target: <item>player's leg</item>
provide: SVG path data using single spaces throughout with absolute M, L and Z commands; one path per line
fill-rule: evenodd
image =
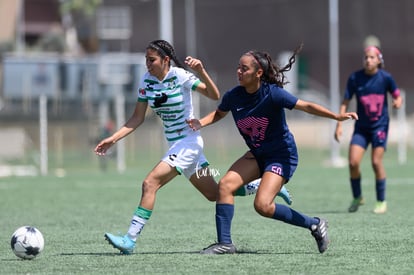
M 246 196 L 256 194 L 260 184 L 261 181 L 261 177 L 257 179 L 253 180 L 237 189 L 234 194 L 236 196 Z M 287 204 L 291 205 L 292 203 L 292 198 L 288 190 L 285 186 L 282 186 L 282 187 L 278 193 L 277 196 L 281 197 Z
M 206 199 L 210 201 L 216 201 L 217 197 L 218 190 L 218 186 L 217 183 L 209 171 L 209 167 L 205 167 L 198 170 L 196 174 L 195 172 L 189 179 L 190 181 L 197 190 L 202 194 L 203 194 Z
M 218 243 L 213 244 L 201 251 L 202 254 L 222 254 L 235 253 L 236 249 L 232 241 L 231 234 L 231 225 L 234 212 L 234 192 L 246 182 L 249 182 L 259 177 L 259 169 L 256 161 L 253 155 L 249 152 L 248 152 L 237 160 L 219 182 L 219 188 L 218 199 L 216 205 L 216 221 L 217 237 Z
M 325 219 L 314 217 L 310 217 L 295 210 L 285 205 L 274 203 L 274 198 L 281 187 L 285 184 L 286 180 L 278 171 L 286 170 L 284 169 L 271 169 L 270 172 L 267 168 L 262 177 L 262 182 L 256 195 L 254 203 L 255 210 L 262 216 L 275 219 L 293 225 L 305 228 L 310 230 L 318 245 L 319 252 L 322 253 L 327 249 L 329 243 L 328 232 L 327 234 L 328 225 Z M 272 167 L 280 167 L 278 163 L 277 165 L 272 165 Z
M 372 151 L 371 160 L 373 169 L 375 174 L 376 179 L 385 179 L 386 177 L 386 172 L 383 163 L 383 157 L 385 152 L 384 147 L 376 147 L 372 149 Z
M 384 214 L 387 210 L 387 204 L 385 199 L 386 187 L 386 174 L 385 169 L 383 163 L 383 158 L 385 151 L 387 142 L 388 130 L 388 126 L 379 128 L 373 131 L 372 144 L 372 148 L 371 161 L 375 176 L 376 203 L 374 210 L 374 213 L 379 214 Z
M 215 201 L 218 190 L 217 184 L 213 176 L 221 175 L 218 169 L 211 168 L 208 161 L 202 152 L 198 157 L 198 159 L 192 161 L 192 163 L 185 163 L 182 161 L 179 163 L 180 167 L 185 167 L 182 172 L 187 177 L 197 190 L 198 190 L 210 201 Z M 251 195 L 256 193 L 258 188 L 260 184 L 260 179 L 256 179 L 238 188 L 234 193 L 235 196 L 246 196 Z M 277 195 L 284 199 L 286 203 L 290 205 L 292 203 L 292 199 L 289 192 L 286 187 L 283 187 Z M 184 159 L 189 160 L 196 157 L 188 156 Z
M 218 190 L 218 186 L 208 167 L 206 167 L 201 169 L 194 174 L 190 177 L 190 181 L 196 189 L 206 197 L 210 201 L 216 201 L 217 194 Z M 256 194 L 260 184 L 261 179 L 257 179 L 252 181 L 247 184 L 242 186 L 235 191 L 234 196 L 248 196 L 254 194 Z M 288 190 L 284 185 L 278 193 L 277 196 L 281 197 L 287 204 L 292 205 L 292 198 Z
M 359 133 L 354 133 L 353 138 L 352 136 L 351 144 L 349 148 L 348 158 L 349 164 L 350 180 L 351 188 L 353 199 L 348 209 L 349 212 L 355 212 L 358 210 L 359 206 L 364 204 L 364 200 L 362 195 L 361 182 L 361 174 L 360 165 L 368 144 L 368 140 L 363 134 Z
M 119 236 L 106 232 L 105 237 L 115 248 L 119 249 L 122 254 L 131 254 L 135 247 L 136 240 L 147 222 L 150 218 L 155 204 L 156 192 L 163 186 L 179 174 L 176 169 L 164 161 L 160 161 L 145 178 L 142 184 L 142 191 L 141 200 L 133 215 L 127 234 L 123 236 Z
M 384 147 L 375 147 L 372 151 L 372 164 L 375 175 L 375 180 L 376 200 L 376 204 L 374 209 L 374 213 L 379 214 L 384 214 L 387 210 L 387 204 L 385 199 L 386 189 L 386 174 L 385 169 L 383 163 Z
M 256 194 L 261 181 L 261 178 L 254 180 L 236 190 L 235 195 L 236 196 L 246 196 Z M 288 205 L 291 205 L 293 201 L 292 197 L 289 191 L 284 184 L 277 194 L 277 196 L 282 198 Z

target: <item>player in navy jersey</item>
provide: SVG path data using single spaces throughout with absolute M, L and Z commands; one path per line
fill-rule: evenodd
M 360 205 L 364 204 L 361 187 L 361 177 L 360 164 L 364 154 L 370 143 L 372 147 L 371 162 L 375 174 L 376 202 L 374 213 L 381 214 L 387 212 L 387 206 L 385 198 L 386 180 L 386 173 L 383 164 L 383 158 L 387 143 L 389 121 L 387 93 L 391 94 L 393 107 L 398 108 L 403 104 L 400 92 L 393 78 L 389 73 L 382 69 L 384 64 L 382 53 L 376 46 L 368 46 L 364 52 L 364 68 L 351 74 L 348 80 L 343 101 L 340 107 L 340 113 L 345 113 L 348 107 L 350 101 L 355 95 L 357 103 L 357 111 L 359 118 L 355 125 L 349 149 L 349 163 L 350 179 L 353 199 L 348 210 L 350 212 L 356 212 Z M 338 121 L 335 133 L 335 138 L 338 142 L 342 132 L 342 124 Z
M 185 59 L 185 64 L 197 73 L 198 77 L 189 71 L 185 70 L 176 56 L 174 48 L 165 40 L 156 40 L 148 44 L 146 51 L 146 63 L 148 71 L 140 82 L 137 102 L 134 112 L 125 125 L 109 137 L 104 139 L 96 146 L 95 151 L 97 155 L 104 155 L 111 146 L 131 133 L 143 123 L 148 105 L 159 116 L 163 123 L 164 135 L 168 143 L 169 148 L 160 161 L 145 178 L 142 184 L 141 200 L 133 215 L 128 232 L 121 237 L 107 232 L 104 237 L 116 248 L 124 254 L 129 254 L 133 252 L 137 238 L 151 216 L 155 203 L 157 191 L 178 175 L 183 174 L 193 185 L 199 191 L 210 201 L 216 201 L 218 188 L 217 184 L 212 174 L 207 170 L 209 164 L 203 152 L 203 140 L 199 131 L 194 131 L 187 126 L 186 119 L 194 118 L 191 93 L 196 91 L 213 100 L 218 100 L 220 96 L 219 91 L 203 66 L 201 61 L 190 56 Z M 236 195 L 245 196 L 256 192 L 261 180 L 257 180 L 237 190 Z M 291 204 L 291 198 L 286 188 L 278 194 L 288 203 Z M 176 66 L 171 66 L 172 60 Z
M 236 248 L 232 241 L 230 229 L 234 211 L 234 199 L 233 192 L 250 181 L 262 177 L 261 183 L 255 197 L 254 208 L 262 216 L 285 222 L 289 224 L 309 229 L 316 240 L 320 254 L 326 251 L 329 241 L 327 230 L 328 226 L 326 218 L 310 217 L 281 204 L 274 203 L 275 196 L 293 175 L 298 163 L 298 155 L 294 138 L 287 125 L 284 109 L 295 109 L 319 116 L 341 121 L 353 118 L 358 119 L 355 112 L 336 114 L 317 104 L 301 100 L 292 95 L 282 88 L 286 82 L 284 72 L 290 69 L 300 48 L 298 48 L 285 67 L 280 68 L 273 63 L 269 54 L 258 51 L 249 51 L 241 56 L 237 70 L 237 74 L 240 85 L 225 93 L 218 108 L 200 120 L 195 119 L 187 121 L 195 131 L 216 122 L 231 112 L 236 125 L 250 150 L 233 163 L 231 167 L 219 182 L 219 195 L 216 205 L 216 222 L 218 242 L 200 251 L 204 254 L 217 254 L 236 253 Z

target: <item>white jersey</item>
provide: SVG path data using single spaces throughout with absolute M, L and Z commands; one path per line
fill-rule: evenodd
M 170 143 L 184 138 L 193 131 L 187 125 L 186 120 L 194 117 L 193 112 L 191 92 L 199 85 L 200 81 L 194 74 L 178 67 L 170 67 L 169 71 L 163 80 L 161 81 L 147 72 L 141 81 L 139 87 L 138 101 L 143 102 L 148 102 L 149 105 L 162 120 L 164 128 L 164 134 L 168 142 Z

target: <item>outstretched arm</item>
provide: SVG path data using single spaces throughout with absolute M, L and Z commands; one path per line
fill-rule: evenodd
M 204 117 L 200 119 L 190 119 L 186 121 L 188 123 L 189 127 L 193 129 L 195 131 L 199 130 L 204 127 L 214 123 L 220 120 L 226 116 L 228 112 L 224 112 L 217 109 L 216 110 L 210 113 Z
M 108 149 L 119 140 L 123 138 L 131 133 L 140 125 L 141 125 L 145 118 L 145 114 L 147 106 L 147 103 L 141 102 L 137 102 L 134 112 L 127 122 L 117 131 L 111 136 L 104 139 L 96 146 L 94 150 L 97 155 L 105 155 Z
M 329 118 L 339 121 L 345 121 L 343 120 L 353 119 L 357 120 L 358 118 L 357 114 L 354 112 L 345 112 L 337 114 L 322 106 L 314 103 L 298 99 L 298 100 L 294 108 L 317 116 Z

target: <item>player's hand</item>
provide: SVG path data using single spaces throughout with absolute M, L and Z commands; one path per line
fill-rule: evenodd
M 347 113 L 339 114 L 337 118 L 338 121 L 334 136 L 335 139 L 338 143 L 340 140 L 341 135 L 342 137 L 342 126 L 341 121 L 343 121 L 351 119 L 358 120 L 358 115 L 354 112 L 349 112 Z
M 187 119 L 186 122 L 193 131 L 196 131 L 201 129 L 202 127 L 200 121 L 197 119 Z
M 114 139 L 113 141 L 112 137 L 109 137 L 103 140 L 95 147 L 94 152 L 98 155 L 102 156 L 106 154 L 107 150 L 114 144 Z
M 392 106 L 397 109 L 401 107 L 402 103 L 402 98 L 403 97 L 400 96 L 396 97 L 396 98 L 392 100 Z
M 340 114 L 339 113 L 337 120 L 339 121 L 343 121 L 351 119 L 356 120 L 358 120 L 358 116 L 357 113 L 353 112 L 346 112 L 348 113 Z
M 194 58 L 190 56 L 187 56 L 184 62 L 188 66 L 193 70 L 198 73 L 200 73 L 204 68 L 202 62 L 198 59 Z

